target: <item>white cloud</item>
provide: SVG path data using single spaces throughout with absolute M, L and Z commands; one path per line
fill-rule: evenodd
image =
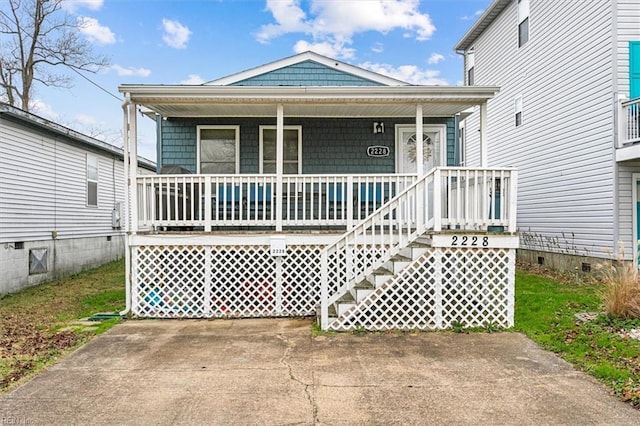
M 41 100 L 37 99 L 33 99 L 30 104 L 30 112 L 37 115 L 54 122 L 58 122 L 60 120 L 61 116 L 55 111 L 51 105 L 47 104 Z
M 91 10 L 98 10 L 102 8 L 104 0 L 64 0 L 61 4 L 62 8 L 69 12 L 73 13 L 81 8 L 85 8 Z
M 88 127 L 95 126 L 99 123 L 95 117 L 85 114 L 80 114 L 76 116 L 75 115 L 74 120 L 79 123 L 83 126 Z
M 120 76 L 129 76 L 148 77 L 151 73 L 151 71 L 145 68 L 126 68 L 116 64 L 115 64 L 110 67 Z
M 465 15 L 460 17 L 460 19 L 465 21 L 475 19 L 481 15 L 484 11 L 482 8 L 481 10 L 477 10 L 473 15 Z
M 180 81 L 179 84 L 188 85 L 199 85 L 204 83 L 204 81 L 201 76 L 194 74 L 190 74 L 187 79 Z
M 191 30 L 177 21 L 167 19 L 163 19 L 162 21 L 163 33 L 164 31 L 162 38 L 168 46 L 178 49 L 182 49 L 187 47 L 187 44 L 192 34 Z
M 77 19 L 78 26 L 81 32 L 90 42 L 94 42 L 100 45 L 112 44 L 116 42 L 115 34 L 106 26 L 101 25 L 98 20 L 90 17 L 79 16 Z
M 444 60 L 446 58 L 441 54 L 437 53 L 433 53 L 428 59 L 428 63 L 431 64 L 436 64 Z
M 361 67 L 408 83 L 420 85 L 448 85 L 447 81 L 439 76 L 440 72 L 435 70 L 421 69 L 414 65 L 402 65 L 397 67 L 387 64 L 383 64 L 367 62 L 359 65 Z
M 256 39 L 260 42 L 265 43 L 274 38 L 289 33 L 302 33 L 311 36 L 313 40 L 307 44 L 327 48 L 331 46 L 344 56 L 354 53 L 345 50 L 345 46 L 351 45 L 353 34 L 375 31 L 385 34 L 398 29 L 405 31 L 405 35 L 422 41 L 430 38 L 436 30 L 429 15 L 419 11 L 419 0 L 344 0 L 338 1 L 310 0 L 307 12 L 303 9 L 301 0 L 267 0 L 266 8 L 272 15 L 276 22 L 262 26 L 256 35 Z
M 338 59 L 350 59 L 354 57 L 355 50 L 344 45 L 344 43 L 337 43 L 322 42 L 310 43 L 301 39 L 294 46 L 294 50 L 296 53 L 300 53 L 308 51 L 312 51 L 322 55 Z

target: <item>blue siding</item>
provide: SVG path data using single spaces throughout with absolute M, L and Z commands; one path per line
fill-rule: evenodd
M 313 61 L 308 60 L 240 81 L 232 84 L 236 86 L 379 86 L 383 84 L 331 68 Z
M 395 173 L 395 135 L 394 128 L 396 124 L 412 124 L 416 121 L 409 119 L 382 119 L 387 130 L 384 134 L 372 134 L 372 119 L 330 119 L 296 118 L 287 117 L 284 125 L 301 125 L 303 138 L 303 174 L 356 173 Z M 275 125 L 275 119 L 259 118 L 244 118 L 206 119 L 170 119 L 162 122 L 162 165 L 181 165 L 196 174 L 197 146 L 196 125 L 219 125 L 224 124 L 240 126 L 240 173 L 259 173 L 259 125 Z M 455 165 L 454 153 L 455 149 L 455 122 L 452 118 L 425 118 L 424 124 L 447 124 L 447 165 Z M 371 145 L 381 145 L 388 146 L 391 152 L 389 157 L 367 157 L 366 148 Z

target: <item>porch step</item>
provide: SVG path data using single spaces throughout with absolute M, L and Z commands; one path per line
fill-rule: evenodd
M 415 260 L 421 256 L 425 253 L 431 248 L 430 244 L 421 243 L 417 242 L 414 242 L 407 246 L 399 250 L 399 255 Z
M 356 301 L 359 303 L 371 294 L 375 290 L 375 286 L 371 282 L 367 280 L 363 280 L 354 287 L 356 295 Z
M 397 255 L 390 258 L 382 267 L 396 274 L 398 273 L 408 266 L 412 261 L 412 259 L 401 255 Z
M 341 297 L 336 301 L 334 305 L 337 316 L 340 316 L 346 313 L 350 309 L 356 305 L 356 301 L 351 293 L 347 292 Z
M 367 276 L 367 280 L 373 284 L 375 288 L 379 288 L 395 275 L 393 272 L 383 267 L 380 267 Z

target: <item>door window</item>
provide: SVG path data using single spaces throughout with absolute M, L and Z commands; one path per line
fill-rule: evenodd
M 284 174 L 299 174 L 302 172 L 301 167 L 301 146 L 301 126 L 285 126 L 283 134 L 283 168 Z M 261 126 L 260 143 L 260 149 L 261 173 L 272 174 L 276 173 L 276 127 Z

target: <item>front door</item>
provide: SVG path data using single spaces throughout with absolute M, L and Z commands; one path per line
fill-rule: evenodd
M 441 166 L 446 166 L 446 126 L 442 125 L 436 126 L 427 126 L 423 126 L 423 171 L 425 174 L 434 167 Z M 397 173 L 417 173 L 416 145 L 417 140 L 415 126 L 398 126 L 396 134 L 397 169 Z

